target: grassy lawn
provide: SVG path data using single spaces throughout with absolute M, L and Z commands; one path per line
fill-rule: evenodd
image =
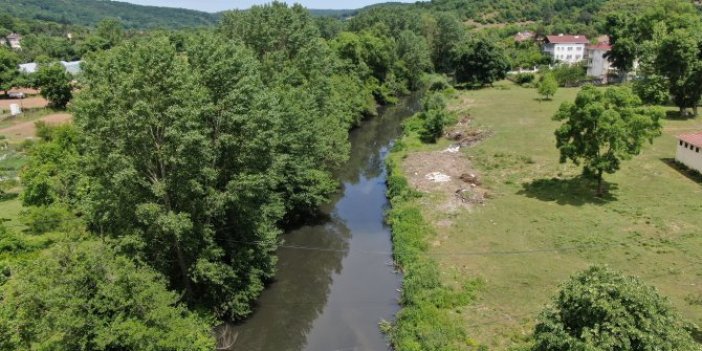
M 478 173 L 492 197 L 485 205 L 450 212 L 437 210 L 440 195 L 429 194 L 421 199 L 425 215 L 436 228 L 439 244 L 432 245 L 431 254 L 436 256 L 445 280 L 449 282 L 460 276 L 483 278 L 485 285 L 475 303 L 461 311 L 470 337 L 495 349 L 504 349 L 523 340 L 531 331 L 537 314 L 558 290 L 558 285 L 571 275 L 593 264 L 606 264 L 625 273 L 639 276 L 667 296 L 680 313 L 693 322 L 702 325 L 702 184 L 687 177 L 668 163 L 675 153 L 676 143 L 674 135 L 687 130 L 702 129 L 702 119 L 683 121 L 665 120 L 665 134 L 646 147 L 640 156 L 625 162 L 618 174 L 605 176 L 611 195 L 603 199 L 594 197 L 594 186 L 578 177 L 580 170 L 574 166 L 559 164 L 553 133 L 559 123 L 550 120 L 561 102 L 574 99 L 578 89 L 560 89 L 553 101 L 538 102 L 536 89 L 523 89 L 505 81 L 489 89 L 459 92 L 450 107 L 461 115 L 471 115 L 474 126 L 491 130 L 493 135 L 476 146 L 462 150 L 466 159 Z M 450 142 L 442 141 L 436 145 L 416 148 L 439 150 L 445 148 Z

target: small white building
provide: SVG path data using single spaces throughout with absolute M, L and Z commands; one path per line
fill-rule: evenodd
M 10 33 L 6 38 L 8 45 L 13 49 L 17 50 L 21 49 L 21 40 L 22 38 L 20 34 L 14 33 Z
M 676 160 L 689 168 L 702 173 L 702 131 L 699 132 L 684 134 L 678 136 L 678 143 L 676 155 Z
M 606 55 L 612 48 L 608 42 L 602 42 L 595 45 L 588 46 L 587 51 L 588 64 L 587 69 L 587 76 L 595 78 L 599 82 L 603 84 L 607 84 L 611 66 L 611 64 Z
M 550 35 L 546 37 L 546 41 L 543 48 L 544 52 L 550 55 L 554 62 L 559 62 L 571 64 L 579 63 L 586 59 L 587 51 L 587 46 L 589 45 L 589 41 L 587 37 L 583 35 L 568 35 L 560 34 L 558 35 Z

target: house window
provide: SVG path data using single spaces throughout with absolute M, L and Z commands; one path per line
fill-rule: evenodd
M 567 49 L 568 51 L 572 51 L 573 49 L 573 47 L 568 47 Z
M 571 58 L 572 60 L 572 55 L 567 55 L 567 57 L 566 58 L 570 60 Z
M 680 147 L 681 146 L 683 145 L 683 141 L 681 139 L 679 142 Z
M 698 153 L 700 152 L 700 148 L 698 146 L 696 149 L 697 154 Z
M 581 55 L 576 55 L 575 59 L 576 58 L 578 60 L 582 59 L 581 58 Z
M 579 51 L 582 51 L 582 47 L 577 47 L 578 52 Z

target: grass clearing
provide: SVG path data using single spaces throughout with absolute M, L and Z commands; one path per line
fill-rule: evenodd
M 552 101 L 538 101 L 538 91 L 503 82 L 490 89 L 461 91 L 449 106 L 461 116 L 471 115 L 474 127 L 492 130 L 492 136 L 475 146 L 461 150 L 467 163 L 480 174 L 484 185 L 491 193 L 491 199 L 484 205 L 449 212 L 438 210 L 439 195 L 429 193 L 417 200 L 424 216 L 431 223 L 441 241 L 429 248 L 429 254 L 436 257 L 444 282 L 450 284 L 458 277 L 476 278 L 484 283 L 473 304 L 462 309 L 460 315 L 470 337 L 492 349 L 506 349 L 522 342 L 531 333 L 535 318 L 569 276 L 594 264 L 606 264 L 624 273 L 639 276 L 669 298 L 677 310 L 691 322 L 702 324 L 702 185 L 670 165 L 670 159 L 674 157 L 676 145 L 675 135 L 689 130 L 702 129 L 702 120 L 664 120 L 664 134 L 631 161 L 625 161 L 617 174 L 605 176 L 610 192 L 608 197 L 596 198 L 594 184 L 579 177 L 580 169 L 572 165 L 559 164 L 553 132 L 560 123 L 550 120 L 562 101 L 573 101 L 579 89 L 560 89 Z M 412 151 L 443 150 L 451 143 L 447 139 L 435 145 L 406 144 Z

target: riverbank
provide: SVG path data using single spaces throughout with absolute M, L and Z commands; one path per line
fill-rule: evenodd
M 502 82 L 491 88 L 458 92 L 448 106 L 468 126 L 466 136 L 479 135 L 454 154 L 448 149 L 458 141 L 444 138 L 436 144 L 423 144 L 411 135 L 404 137 L 402 147 L 392 155 L 392 181 L 410 188 L 406 193 L 420 189 L 420 195 L 393 198 L 392 220 L 398 260 L 404 247 L 420 247 L 415 253 L 436 267 L 437 273 L 417 285 L 430 296 L 434 293 L 434 276 L 445 287 L 456 288 L 463 279 L 481 282 L 477 290 L 473 285 L 459 293 L 475 296 L 461 301 L 463 305 L 437 310 L 417 308 L 407 303 L 398 317 L 397 338 L 405 336 L 400 330 L 418 331 L 405 317 L 426 321 L 427 333 L 444 329 L 466 344 L 487 346 L 492 350 L 504 350 L 527 341 L 540 311 L 569 276 L 594 264 L 607 264 L 624 273 L 638 276 L 661 291 L 685 318 L 702 325 L 702 279 L 697 273 L 702 266 L 702 222 L 700 218 L 702 186 L 669 165 L 675 151 L 675 134 L 702 127 L 701 120 L 665 120 L 664 136 L 644 148 L 642 155 L 623 163 L 621 172 L 606 177 L 611 195 L 603 199 L 595 197 L 590 183 L 581 179 L 577 166 L 559 164 L 553 133 L 559 123 L 550 119 L 563 101 L 573 101 L 578 89 L 560 89 L 553 101 L 539 101 L 537 91 Z M 403 242 L 398 216 L 422 217 L 418 236 Z M 451 181 L 425 184 L 428 169 L 447 176 Z M 464 179 L 461 188 L 451 189 L 457 176 Z M 482 198 L 464 195 L 461 189 L 483 194 Z M 412 164 L 417 158 L 431 165 L 424 168 Z M 420 330 L 412 335 L 418 340 L 424 336 Z M 414 282 L 406 278 L 405 289 Z M 441 320 L 431 316 L 442 312 Z M 414 350 L 408 346 L 397 350 Z M 432 326 L 432 322 L 446 324 Z

